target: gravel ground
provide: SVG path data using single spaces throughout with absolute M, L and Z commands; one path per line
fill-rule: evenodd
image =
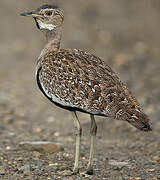
M 99 1 L 95 0 L 76 1 L 72 0 L 35 1 L 29 0 L 2 0 L 0 8 L 1 25 L 0 32 L 0 108 L 0 179 L 9 180 L 37 180 L 54 180 L 58 179 L 67 180 L 81 180 L 85 179 L 100 180 L 104 179 L 111 180 L 156 180 L 160 179 L 160 123 L 159 119 L 160 113 L 160 48 L 159 32 L 160 24 L 159 18 L 160 14 L 160 4 L 159 0 L 136 0 L 132 1 L 122 0 L 103 0 Z M 73 133 L 73 121 L 70 112 L 59 108 L 49 102 L 40 92 L 36 84 L 34 76 L 35 70 L 35 61 L 44 45 L 45 41 L 41 33 L 38 32 L 33 21 L 19 16 L 21 12 L 37 8 L 45 2 L 58 5 L 64 8 L 66 15 L 63 34 L 62 47 L 73 48 L 78 48 L 90 51 L 104 59 L 129 87 L 137 98 L 145 111 L 152 121 L 153 125 L 153 132 L 145 133 L 137 130 L 126 123 L 100 117 L 96 117 L 98 128 L 98 132 L 96 146 L 96 151 L 94 161 L 94 175 L 90 176 L 84 173 L 87 165 L 89 153 L 89 130 L 90 124 L 88 115 L 79 113 L 80 118 L 83 130 L 80 164 L 80 173 L 77 175 L 70 175 L 73 167 L 74 159 L 75 139 Z M 55 143 L 61 143 L 65 151 L 53 152 L 53 147 L 49 146 L 43 150 L 35 149 L 25 149 L 19 143 L 28 141 L 31 142 L 48 141 Z

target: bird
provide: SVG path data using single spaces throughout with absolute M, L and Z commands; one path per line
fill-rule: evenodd
M 97 129 L 95 118 L 95 116 L 103 116 L 109 118 L 126 121 L 141 131 L 152 131 L 150 120 L 141 108 L 139 103 L 126 86 L 120 79 L 116 73 L 106 64 L 104 60 L 89 52 L 79 49 L 61 49 L 60 47 L 62 31 L 64 19 L 64 13 L 63 9 L 55 5 L 45 4 L 33 11 L 21 13 L 22 16 L 32 17 L 35 21 L 37 28 L 45 34 L 46 40 L 46 44 L 37 59 L 36 72 L 36 80 L 39 88 L 44 95 L 54 104 L 59 107 L 72 112 L 74 121 L 75 131 L 76 145 L 74 165 L 73 172 L 74 174 L 79 173 L 79 162 L 80 146 L 82 131 L 80 121 L 77 115 L 77 111 L 89 114 L 91 119 L 90 134 L 90 153 L 86 173 L 93 174 L 93 163 L 95 140 Z

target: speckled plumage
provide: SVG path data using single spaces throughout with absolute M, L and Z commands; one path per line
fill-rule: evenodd
M 144 126 L 140 126 L 140 129 L 145 130 L 145 121 L 146 115 L 142 113 L 138 102 L 132 95 L 131 93 L 107 64 L 102 60 L 94 55 L 84 51 L 75 49 L 59 49 L 59 50 L 50 52 L 48 53 L 38 61 L 38 66 L 37 71 L 40 67 L 40 70 L 38 74 L 39 84 L 42 87 L 43 91 L 47 97 L 58 105 L 65 108 L 70 110 L 75 109 L 92 114 L 97 115 L 112 117 L 116 119 L 123 120 L 130 122 L 134 120 L 138 122 L 144 117 Z M 146 121 L 147 124 L 147 118 Z

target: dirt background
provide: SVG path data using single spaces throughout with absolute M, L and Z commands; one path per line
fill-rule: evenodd
M 54 0 L 50 1 L 16 0 L 1 0 L 0 5 L 0 179 L 20 180 L 23 179 L 31 180 L 40 179 L 60 179 L 77 180 L 88 179 L 99 180 L 103 179 L 116 180 L 128 179 L 132 180 L 149 179 L 155 180 L 160 179 L 160 113 L 160 38 L 159 34 L 160 24 L 160 0 L 136 0 L 132 1 L 126 0 Z M 50 103 L 41 93 L 38 88 L 34 77 L 35 73 L 36 59 L 44 45 L 45 40 L 42 34 L 36 29 L 34 21 L 28 18 L 20 17 L 19 13 L 29 10 L 33 10 L 45 3 L 50 3 L 58 5 L 65 10 L 65 20 L 61 47 L 66 48 L 78 48 L 90 51 L 95 54 L 104 59 L 128 86 L 139 101 L 147 115 L 152 119 L 154 131 L 150 133 L 140 132 L 126 123 L 107 119 L 108 118 L 96 117 L 98 128 L 97 142 L 94 163 L 94 176 L 88 176 L 84 174 L 87 163 L 89 151 L 89 131 L 90 123 L 88 115 L 79 113 L 83 130 L 80 165 L 80 174 L 72 176 L 68 176 L 73 166 L 75 145 L 73 133 L 73 121 L 70 112 L 61 109 Z M 53 154 L 33 152 L 22 150 L 18 147 L 21 141 L 46 141 L 59 142 L 64 145 L 65 151 Z M 111 165 L 112 161 L 117 162 L 126 162 L 125 166 Z

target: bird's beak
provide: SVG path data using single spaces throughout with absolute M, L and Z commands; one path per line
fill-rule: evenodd
M 40 17 L 41 15 L 34 12 L 26 12 L 19 14 L 22 16 L 31 17 L 35 18 L 33 17 Z

